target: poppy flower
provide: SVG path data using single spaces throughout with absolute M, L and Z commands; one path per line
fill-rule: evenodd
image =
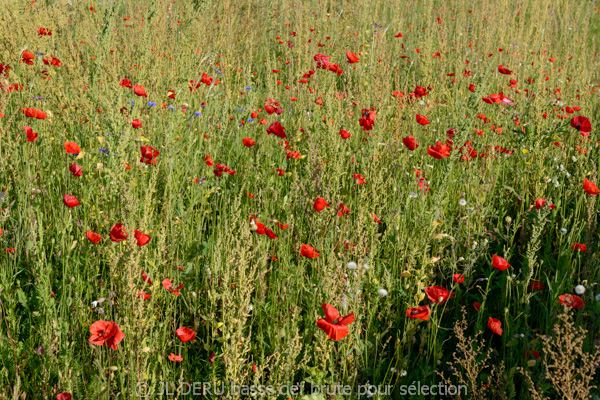
M 56 400 L 70 400 L 72 396 L 71 394 L 67 392 L 62 392 L 64 393 L 61 393 L 56 396 Z M 41 28 L 39 29 L 44 29 L 42 28 Z
M 132 122 L 132 127 L 135 129 L 141 128 L 143 126 L 142 122 L 138 119 L 134 119 Z
M 286 137 L 285 129 L 281 124 L 280 122 L 276 121 L 270 125 L 266 131 L 267 134 L 273 134 L 283 139 L 287 138 Z
M 175 362 L 179 362 L 183 361 L 183 359 L 180 355 L 176 355 L 173 353 L 171 353 L 168 357 L 169 360 Z
M 592 182 L 585 178 L 583 184 L 583 188 L 588 194 L 592 195 L 596 195 L 600 194 L 600 189 Z
M 346 51 L 347 61 L 350 64 L 358 63 L 360 60 L 357 55 L 349 51 Z
M 454 274 L 453 277 L 453 282 L 456 283 L 462 284 L 464 282 L 465 278 L 465 276 L 461 274 Z
M 92 231 L 86 231 L 85 233 L 88 240 L 95 244 L 96 244 L 102 240 L 102 236 Z
M 502 336 L 503 330 L 501 326 L 501 321 L 497 319 L 490 317 L 489 317 L 487 325 L 490 330 L 494 333 L 500 336 Z
M 543 290 L 547 287 L 540 281 L 532 281 L 530 284 L 530 289 L 531 291 L 536 290 Z
M 69 171 L 74 175 L 72 176 L 78 177 L 82 176 L 82 170 L 80 166 L 76 163 L 74 163 L 69 167 Z
M 132 81 L 126 78 L 125 78 L 120 82 L 120 86 L 126 87 L 128 88 L 132 88 Z
M 494 254 L 492 262 L 492 266 L 499 271 L 503 271 L 512 266 L 504 258 Z
M 357 173 L 353 174 L 353 179 L 358 185 L 362 185 L 366 184 L 365 179 L 361 174 L 355 174 Z
M 43 62 L 45 65 L 49 65 L 53 66 L 58 67 L 62 66 L 62 62 L 58 59 L 54 57 L 45 57 L 43 58 Z
M 525 350 L 523 352 L 524 357 L 527 358 L 534 358 L 537 360 L 541 358 L 540 353 L 534 350 L 529 350 L 531 351 Z
M 66 206 L 70 208 L 76 207 L 77 206 L 82 204 L 76 199 L 76 196 L 67 194 L 64 194 L 63 197 L 63 201 Z
M 181 290 L 184 286 L 184 284 L 181 284 L 175 289 L 172 288 L 172 283 L 170 279 L 164 279 L 162 282 L 163 287 L 169 291 L 170 292 L 178 296 L 180 295 L 179 290 Z
M 477 302 L 475 302 L 474 301 L 473 306 L 476 311 L 480 311 L 481 305 L 481 303 Z
M 141 247 L 149 243 L 151 239 L 151 237 L 150 236 L 139 231 L 134 229 L 134 237 L 136 238 L 138 247 Z
M 313 259 L 319 257 L 319 254 L 316 249 L 315 250 L 312 246 L 305 244 L 304 243 L 301 247 L 300 251 L 302 256 Z
M 142 278 L 144 282 L 150 285 L 154 284 L 153 283 L 147 275 L 146 271 L 144 269 L 142 272 Z
M 427 95 L 428 93 L 424 87 L 420 86 L 416 86 L 416 87 L 411 95 L 412 95 L 416 98 L 419 99 L 422 97 Z
M 474 92 L 476 88 L 476 85 L 472 84 L 469 84 L 469 91 Z
M 414 307 L 407 309 L 406 315 L 408 318 L 415 319 L 423 319 L 421 320 L 426 321 L 429 319 L 431 311 L 429 305 L 425 305 L 425 306 Z
M 81 148 L 76 143 L 67 141 L 66 143 L 65 141 L 65 149 L 68 154 L 74 154 L 72 155 L 80 154 L 81 152 Z
M 35 133 L 31 127 L 30 126 L 26 126 L 24 127 L 28 142 L 32 142 L 37 141 L 38 135 L 38 133 Z
M 340 203 L 337 209 L 338 211 L 338 217 L 341 217 L 350 213 L 350 211 L 349 207 L 348 207 L 342 203 Z
M 424 126 L 430 124 L 430 122 L 425 116 L 417 114 L 416 117 L 416 119 L 417 123 Z
M 93 323 L 90 328 L 90 332 L 92 335 L 89 339 L 89 343 L 99 346 L 105 346 L 118 351 L 117 345 L 123 340 L 125 336 L 116 323 L 112 321 L 106 321 L 100 320 Z
M 138 291 L 137 293 L 139 298 L 144 299 L 142 300 L 147 300 L 151 297 L 151 293 L 147 293 L 144 291 Z
M 536 210 L 542 209 L 541 208 L 547 201 L 545 199 L 541 199 L 541 198 L 536 200 L 535 205 Z
M 437 159 L 440 159 L 449 157 L 451 152 L 452 148 L 449 144 L 443 144 L 440 142 L 438 140 L 435 146 L 430 146 L 427 150 L 427 154 Z
M 325 314 L 325 318 L 316 320 L 316 325 L 327 334 L 329 338 L 337 341 L 348 335 L 349 331 L 347 325 L 351 324 L 355 319 L 354 313 L 351 313 L 341 318 L 339 312 L 335 307 L 327 303 L 321 304 L 321 306 Z
M 288 228 L 289 226 L 290 225 L 285 225 L 279 222 L 277 222 L 274 224 L 280 228 L 280 229 L 284 230 Z
M 561 303 L 574 308 L 579 309 L 583 307 L 584 303 L 582 299 L 578 296 L 569 294 L 559 296 L 558 302 L 559 301 Z
M 142 157 L 140 158 L 140 162 L 147 164 L 156 165 L 157 161 L 156 159 L 160 154 L 159 150 L 154 149 L 150 146 L 141 146 L 141 151 Z
M 362 117 L 359 121 L 360 126 L 362 127 L 363 131 L 368 131 L 372 130 L 374 126 L 374 122 L 377 115 L 373 108 L 369 109 L 362 109 Z
M 175 332 L 177 336 L 183 343 L 188 342 L 195 339 L 195 337 L 196 333 L 191 329 L 184 326 L 176 330 L 176 332 Z
M 47 114 L 40 110 L 33 108 L 23 108 L 21 111 L 26 117 L 39 119 L 43 119 L 47 118 Z
M 340 129 L 340 137 L 343 139 L 347 139 L 351 136 L 349 132 L 342 129 Z
M 504 67 L 502 66 L 504 65 L 500 65 L 499 67 L 498 65 L 498 72 L 502 73 L 500 74 L 511 75 L 512 73 L 513 72 L 509 70 Z
M 330 204 L 324 199 L 320 197 L 316 199 L 313 205 L 313 208 L 318 212 L 322 211 L 325 208 L 330 206 Z
M 377 223 L 383 223 L 378 216 L 374 213 L 372 213 L 372 217 L 374 218 L 374 222 Z
M 587 137 L 591 136 L 590 135 L 591 129 L 591 124 L 588 118 L 587 118 L 583 116 L 575 116 L 577 117 L 573 117 L 570 121 L 571 126 L 576 129 L 580 132 L 582 136 Z
M 210 167 L 212 167 L 214 165 L 214 161 L 212 159 L 210 155 L 207 155 L 205 158 L 205 164 Z
M 119 242 L 127 239 L 128 235 L 126 231 L 121 223 L 117 223 L 117 224 L 113 226 L 110 232 L 110 237 L 111 241 L 115 242 Z
M 32 53 L 28 51 L 24 51 L 21 53 L 22 61 L 29 65 L 33 65 L 33 60 L 35 59 L 35 55 Z
M 575 251 L 585 252 L 587 249 L 586 244 L 574 243 L 572 247 L 572 250 Z
M 250 138 L 244 138 L 242 141 L 244 146 L 248 147 L 252 147 L 256 142 Z
M 448 292 L 448 290 L 440 286 L 433 286 L 426 289 L 425 288 L 425 292 L 429 299 L 439 305 L 443 303 L 454 296 L 454 292 Z
M 141 85 L 134 85 L 133 87 L 135 95 L 142 97 L 147 97 L 147 94 L 145 90 L 145 87 Z
M 419 146 L 419 145 L 416 140 L 413 136 L 407 136 L 402 139 L 403 144 L 410 150 L 412 151 L 416 150 Z

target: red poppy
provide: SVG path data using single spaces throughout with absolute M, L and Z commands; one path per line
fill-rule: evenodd
M 374 126 L 374 122 L 377 115 L 373 108 L 369 109 L 362 109 L 362 117 L 359 121 L 360 126 L 362 127 L 363 131 L 368 131 L 372 130 Z
M 29 65 L 33 65 L 33 60 L 35 59 L 35 55 L 32 53 L 28 51 L 23 51 L 21 55 L 22 59 L 22 61 Z
M 108 347 L 115 350 L 118 350 L 117 345 L 122 341 L 125 336 L 118 326 L 115 322 L 99 320 L 93 323 L 90 328 L 90 332 L 92 335 L 89 339 L 90 343 L 95 345 Z
M 76 163 L 74 163 L 69 167 L 69 171 L 74 175 L 72 176 L 78 177 L 82 176 L 82 170 L 80 166 Z
M 82 153 L 81 152 L 81 148 L 76 143 L 67 141 L 66 143 L 65 141 L 65 149 L 68 154 L 74 154 L 74 155 Z
M 144 291 L 138 291 L 137 293 L 138 297 L 144 300 L 147 300 L 151 297 L 151 293 L 147 293 Z
M 115 242 L 119 242 L 127 239 L 128 235 L 126 231 L 121 223 L 117 223 L 117 224 L 113 226 L 110 232 L 110 237 L 111 241 Z
M 378 223 L 382 223 L 382 222 L 379 218 L 375 213 L 372 213 L 372 217 L 374 218 L 374 222 Z
M 324 199 L 320 197 L 316 199 L 313 205 L 313 208 L 318 212 L 322 211 L 325 208 L 330 206 L 330 204 Z
M 481 303 L 477 302 L 475 302 L 474 301 L 473 306 L 476 311 L 480 311 L 481 305 Z
M 461 274 L 454 274 L 453 277 L 453 282 L 456 283 L 462 284 L 464 282 L 465 278 L 465 276 Z
M 132 122 L 132 127 L 135 129 L 141 128 L 143 126 L 142 122 L 138 119 L 134 119 Z
M 524 357 L 527 358 L 535 358 L 536 360 L 540 359 L 541 356 L 540 356 L 539 352 L 538 352 L 534 350 L 527 351 L 529 350 L 524 350 L 523 353 Z
M 350 213 L 350 209 L 342 203 L 340 203 L 337 209 L 338 211 L 338 217 L 341 217 L 345 215 Z
M 339 132 L 342 139 L 347 139 L 351 136 L 349 132 L 342 129 L 340 129 L 340 132 Z
M 188 342 L 195 339 L 195 337 L 196 333 L 191 329 L 184 326 L 176 330 L 176 332 L 175 332 L 177 336 L 183 343 Z
M 588 194 L 592 195 L 596 195 L 600 194 L 600 189 L 591 181 L 589 181 L 586 177 L 583 184 L 583 188 Z
M 512 73 L 513 72 L 509 70 L 504 67 L 502 66 L 504 65 L 500 65 L 498 68 L 498 72 L 502 73 L 500 74 L 511 75 Z
M 530 289 L 531 291 L 536 290 L 543 290 L 547 287 L 540 281 L 532 281 L 530 284 Z
M 51 65 L 57 67 L 58 67 L 62 66 L 62 62 L 58 59 L 54 57 L 44 57 L 43 59 L 43 63 L 47 65 Z
M 430 124 L 430 122 L 425 116 L 417 114 L 416 116 L 416 120 L 418 124 L 423 125 L 423 126 L 426 125 Z
M 252 147 L 256 142 L 250 138 L 244 138 L 242 141 L 244 146 L 248 147 Z
M 153 283 L 147 275 L 146 271 L 144 269 L 142 272 L 142 278 L 144 282 L 150 285 L 154 284 Z
M 85 233 L 88 240 L 95 244 L 101 241 L 102 240 L 102 236 L 92 231 L 86 231 Z
M 150 146 L 141 146 L 141 153 L 142 155 L 140 159 L 140 162 L 147 164 L 156 165 L 157 161 L 157 159 L 156 159 L 160 154 L 159 150 L 154 149 Z
M 319 257 L 319 254 L 316 249 L 315 250 L 312 246 L 305 244 L 304 243 L 301 247 L 300 251 L 302 256 L 313 259 Z
M 353 179 L 358 185 L 362 185 L 366 184 L 365 179 L 361 174 L 355 174 L 357 173 L 353 174 Z
M 407 136 L 402 139 L 403 143 L 408 149 L 412 151 L 416 150 L 419 146 L 419 145 L 416 140 L 413 136 Z
M 134 85 L 133 87 L 135 95 L 142 97 L 147 97 L 147 94 L 145 90 L 145 87 L 141 85 Z
M 136 238 L 138 247 L 141 247 L 149 243 L 151 239 L 151 237 L 150 236 L 139 231 L 134 229 L 134 237 Z
M 503 271 L 507 269 L 512 266 L 504 258 L 494 254 L 493 257 L 493 261 L 492 263 L 493 267 L 499 271 Z
M 497 319 L 490 317 L 489 318 L 487 325 L 490 330 L 494 333 L 500 336 L 502 336 L 503 330 L 501 326 L 501 321 Z
M 207 155 L 205 158 L 205 164 L 210 167 L 212 167 L 214 165 L 214 161 L 212 159 L 210 155 Z
M 440 286 L 433 286 L 426 289 L 425 288 L 425 292 L 429 299 L 439 305 L 443 303 L 454 296 L 454 292 L 448 292 L 448 290 Z
M 347 62 L 351 64 L 358 63 L 360 60 L 357 55 L 349 51 L 346 51 L 347 61 Z
M 33 108 L 23 108 L 21 111 L 26 117 L 39 119 L 43 119 L 47 118 L 47 114 L 40 110 Z
M 325 318 L 316 320 L 316 325 L 327 334 L 329 338 L 337 341 L 348 335 L 349 331 L 347 325 L 351 324 L 355 319 L 354 313 L 351 313 L 341 318 L 339 312 L 335 307 L 327 303 L 321 304 L 321 306 L 325 314 Z
M 71 394 L 67 392 L 62 392 L 64 393 L 61 393 L 56 396 L 56 400 L 70 400 L 72 396 Z M 39 29 L 44 29 L 42 28 L 41 28 Z
M 536 200 L 535 205 L 536 210 L 542 209 L 541 208 L 547 201 L 544 199 L 539 198 L 539 199 Z
M 284 230 L 288 228 L 289 226 L 290 225 L 285 225 L 279 222 L 277 222 L 274 224 L 280 228 L 280 229 Z
M 267 134 L 273 134 L 283 139 L 287 138 L 286 137 L 285 129 L 281 124 L 280 122 L 276 121 L 270 125 L 266 131 Z
M 416 86 L 412 94 L 415 98 L 419 99 L 422 97 L 427 95 L 428 94 L 427 89 L 421 86 Z
M 26 126 L 24 127 L 28 142 L 32 142 L 37 141 L 38 135 L 38 133 L 35 133 L 31 127 L 30 126 Z
M 180 295 L 179 290 L 181 290 L 184 286 L 184 284 L 181 284 L 175 289 L 172 288 L 172 283 L 170 279 L 164 279 L 162 282 L 163 287 L 169 291 L 170 292 L 178 296 Z
M 559 296 L 559 302 L 568 306 L 578 309 L 582 308 L 584 304 L 583 300 L 578 296 L 569 294 L 567 294 Z
M 415 319 L 421 319 L 425 321 L 429 319 L 431 311 L 429 305 L 425 305 L 425 306 L 414 307 L 407 309 L 406 315 L 408 318 Z
M 587 249 L 586 244 L 574 243 L 572 247 L 572 250 L 575 251 L 585 252 Z
M 76 196 L 67 194 L 64 194 L 63 197 L 63 201 L 66 206 L 70 208 L 76 207 L 77 206 L 82 204 L 76 199 Z
M 120 86 L 126 87 L 128 88 L 132 88 L 132 81 L 126 78 L 125 78 L 120 82 Z
M 180 355 L 176 355 L 173 353 L 171 353 L 168 357 L 169 360 L 175 362 L 179 362 L 183 361 L 183 359 Z
M 476 88 L 476 85 L 472 84 L 469 84 L 469 91 L 474 92 Z
M 427 149 L 427 153 L 431 156 L 437 159 L 440 159 L 445 158 L 450 156 L 450 151 L 451 153 L 452 148 L 451 146 L 447 144 L 443 144 L 439 141 L 437 141 L 435 146 L 431 146 Z
M 591 129 L 591 124 L 588 118 L 587 118 L 583 116 L 575 116 L 577 117 L 573 117 L 570 121 L 571 126 L 576 129 L 580 132 L 582 136 L 587 137 L 591 136 L 590 135 Z

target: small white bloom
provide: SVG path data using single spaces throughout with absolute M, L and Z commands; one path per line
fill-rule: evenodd
M 575 288 L 575 290 L 576 294 L 580 295 L 584 294 L 586 290 L 584 286 L 582 285 L 577 285 Z
M 370 270 L 368 269 L 370 268 L 368 264 L 363 264 L 363 268 L 366 270 Z
M 354 262 L 348 262 L 346 266 L 349 269 L 353 270 L 357 269 L 357 264 Z
M 600 294 L 599 294 L 595 296 L 596 301 L 600 302 Z
M 574 156 L 572 156 L 572 160 L 573 162 L 577 162 L 577 158 Z
M 378 290 L 378 293 L 380 297 L 384 297 L 388 296 L 388 292 L 387 290 L 382 288 Z
M 92 301 L 92 305 L 95 309 L 97 307 L 98 303 L 97 301 Z
M 459 205 L 463 207 L 467 204 L 467 201 L 463 198 L 461 198 L 458 202 Z

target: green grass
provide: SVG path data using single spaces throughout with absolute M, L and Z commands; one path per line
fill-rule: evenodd
M 11 68 L 0 81 L 5 90 L 0 97 L 0 229 L 0 398 L 53 398 L 66 391 L 76 399 L 135 399 L 137 382 L 148 383 L 151 392 L 161 389 L 161 382 L 224 382 L 239 385 L 280 385 L 297 382 L 350 384 L 356 399 L 358 384 L 394 385 L 394 394 L 378 398 L 398 398 L 401 385 L 438 383 L 457 345 L 452 326 L 466 314 L 470 336 L 481 330 L 495 366 L 503 362 L 504 383 L 495 389 L 510 399 L 531 396 L 517 367 L 527 368 L 537 384 L 548 376 L 543 362 L 528 368 L 524 350 L 542 350 L 535 334 L 549 334 L 562 308 L 557 297 L 584 285 L 584 307 L 575 311 L 575 322 L 588 331 L 584 351 L 593 353 L 600 335 L 598 203 L 582 189 L 585 177 L 598 185 L 599 6 L 591 2 L 532 0 L 518 4 L 500 0 L 469 3 L 430 1 L 217 2 L 197 1 L 87 2 L 9 0 L 0 14 L 0 62 Z M 323 317 L 322 302 L 357 316 L 346 337 L 335 342 L 315 325 Z M 89 344 L 90 326 L 97 320 L 115 321 L 126 336 L 116 350 Z M 448 302 L 433 306 L 429 321 L 407 319 L 407 308 L 430 304 L 423 290 L 438 284 L 456 293 Z M 448 129 L 456 129 L 450 157 L 439 160 L 427 154 L 428 147 L 447 140 Z M 568 123 L 576 115 L 586 116 L 592 123 L 591 137 L 585 138 Z M 342 75 L 316 67 L 315 54 L 325 54 L 344 71 Z M 363 110 L 375 108 L 374 130 L 363 131 L 359 123 Z M 122 222 L 130 238 L 117 244 L 109 239 L 114 224 Z M 155 165 L 140 163 L 142 145 L 159 150 Z M 252 215 L 279 237 L 270 239 L 251 230 Z M 174 332 L 183 325 L 196 331 L 196 340 L 182 344 Z M 125 77 L 146 88 L 147 99 L 119 84 Z M 502 92 L 515 104 L 486 104 L 481 98 Z M 512 266 L 502 273 L 491 267 L 494 253 L 505 258 Z M 28 119 L 20 110 L 29 107 L 46 111 L 48 119 Z M 287 141 L 265 131 L 277 120 L 285 127 Z M 185 286 L 176 297 L 160 284 L 165 278 Z M 501 320 L 503 335 L 495 335 L 486 327 L 489 316 Z M 284 113 L 268 115 L 264 107 L 269 98 L 279 102 Z M 65 141 L 77 142 L 83 152 L 76 158 L 65 153 Z M 299 253 L 303 243 L 313 246 L 321 255 L 310 260 Z M 42 52 L 31 65 L 19 62 L 23 50 Z M 190 92 L 189 81 L 200 81 L 204 72 L 215 80 Z M 152 236 L 149 244 L 138 248 L 133 229 Z M 64 194 L 75 195 L 82 205 L 68 209 L 62 201 Z M 420 147 L 410 152 L 401 141 L 406 135 L 415 137 Z M 213 173 L 218 162 L 237 172 L 218 177 Z M 430 92 L 419 100 L 409 94 L 420 84 Z M 319 196 L 331 205 L 318 213 L 312 205 Z M 28 143 L 24 128 L 28 124 L 38 135 L 37 141 Z M 60 59 L 60 68 L 43 64 L 46 55 Z M 104 237 L 95 245 L 86 238 L 86 230 Z M 75 178 L 68 169 L 76 161 L 84 174 Z M 357 64 L 346 63 L 346 50 L 360 56 Z M 540 197 L 557 208 L 533 207 Z M 572 251 L 574 242 L 587 244 L 587 252 Z M 544 282 L 545 290 L 531 291 L 532 281 Z M 340 202 L 351 209 L 347 215 L 337 216 Z M 463 284 L 452 283 L 452 274 L 465 274 Z M 417 113 L 432 122 L 424 127 L 416 122 Z M 476 386 L 484 385 L 489 370 L 480 373 Z M 49 28 L 52 36 L 38 36 L 38 27 Z M 550 385 L 543 387 L 545 396 L 558 395 Z M 168 361 L 169 354 L 181 354 L 183 362 Z M 252 148 L 242 145 L 247 136 L 257 142 Z M 514 72 L 509 76 L 498 72 L 500 64 Z M 153 294 L 148 300 L 139 299 L 138 290 Z M 139 119 L 144 126 L 134 130 L 131 120 Z M 311 70 L 315 71 L 305 84 L 298 82 Z M 349 131 L 351 138 L 341 139 L 339 129 Z M 205 156 L 211 156 L 216 166 L 206 166 Z M 365 184 L 357 185 L 354 174 L 363 176 Z M 473 150 L 476 159 L 460 159 Z M 144 284 L 142 270 L 154 284 Z M 564 107 L 581 107 L 570 115 Z M 23 90 L 7 91 L 16 82 Z

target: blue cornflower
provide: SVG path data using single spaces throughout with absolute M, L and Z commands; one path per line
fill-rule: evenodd
M 200 111 L 195 111 L 194 114 L 194 116 L 201 116 L 202 115 Z
M 246 90 L 252 90 L 252 88 L 248 86 L 247 85 Z
M 157 104 L 153 102 L 148 102 L 148 104 L 147 102 L 148 106 L 153 107 L 155 107 Z
M 38 52 L 40 51 L 35 51 L 35 54 L 42 56 L 47 54 L 46 53 Z
M 173 105 L 169 105 L 168 107 L 170 110 L 174 110 L 174 106 Z

